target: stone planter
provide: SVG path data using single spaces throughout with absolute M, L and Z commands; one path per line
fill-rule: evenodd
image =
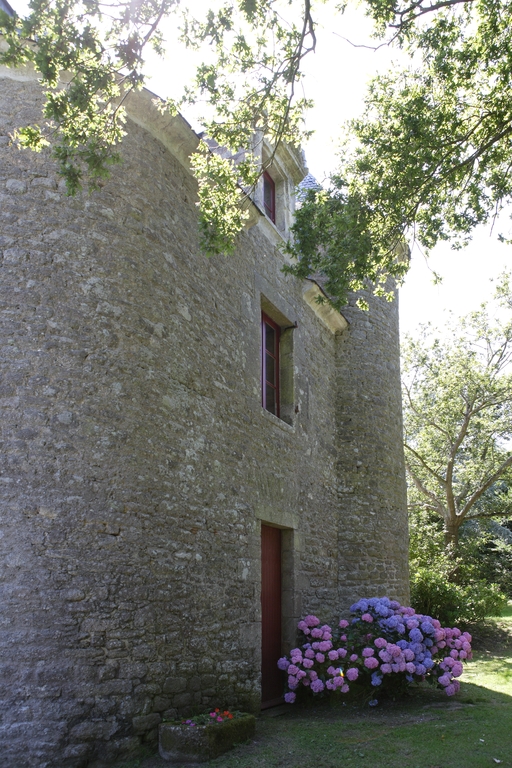
M 237 744 L 244 742 L 253 737 L 255 732 L 255 719 L 253 715 L 248 714 L 241 717 L 219 723 L 191 727 L 186 725 L 166 723 L 159 724 L 159 753 L 163 759 L 177 765 L 200 763 L 217 757 L 230 749 Z

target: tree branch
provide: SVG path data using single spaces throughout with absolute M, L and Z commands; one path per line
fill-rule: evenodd
M 490 476 L 486 482 L 477 489 L 468 500 L 458 516 L 461 517 L 465 517 L 471 508 L 489 487 L 501 476 L 502 476 L 508 467 L 512 466 L 512 455 L 502 463 L 498 469 Z
M 414 449 L 406 442 L 404 442 L 404 447 L 412 453 L 419 461 L 422 465 L 440 484 L 444 486 L 446 482 L 445 478 L 430 467 L 419 453 Z

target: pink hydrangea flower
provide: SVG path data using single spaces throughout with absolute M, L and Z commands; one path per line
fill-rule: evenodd
M 324 684 L 321 680 L 317 679 L 311 683 L 311 689 L 312 689 L 315 694 L 324 690 Z
M 347 670 L 345 674 L 346 678 L 350 681 L 355 681 L 359 675 L 359 670 L 356 668 L 352 667 Z
M 323 654 L 331 649 L 332 649 L 332 643 L 329 641 L 323 640 L 325 641 L 320 642 L 318 648 Z
M 305 660 L 304 658 L 303 664 L 304 668 L 309 669 L 312 667 L 313 667 L 314 663 L 310 658 L 306 658 Z
M 284 698 L 286 703 L 294 703 L 296 698 L 296 694 L 293 692 L 289 692 L 285 694 Z
M 320 639 L 323 637 L 323 633 L 321 629 L 317 628 L 315 628 L 311 630 L 311 636 L 316 639 Z
M 457 661 L 453 666 L 451 671 L 453 676 L 455 677 L 459 677 L 463 672 L 463 666 L 461 662 Z
M 343 648 L 338 648 L 340 649 L 337 649 L 339 659 L 340 658 L 345 658 L 347 654 L 347 650 Z
M 373 618 L 370 613 L 366 613 L 361 616 L 361 619 L 366 622 L 371 623 L 373 622 Z
M 350 657 L 350 661 L 353 662 L 357 661 L 358 657 L 358 655 L 356 654 L 352 654 Z
M 338 652 L 335 650 L 331 650 L 330 652 L 329 650 L 328 656 L 329 660 L 333 661 L 338 660 L 339 656 L 338 657 Z
M 384 638 L 380 637 L 375 639 L 374 644 L 376 648 L 381 649 L 387 646 L 387 642 Z
M 296 675 L 298 671 L 298 667 L 293 664 L 290 664 L 287 671 L 289 675 Z
M 344 693 L 348 693 L 349 689 L 349 688 L 348 684 L 344 683 L 341 688 L 341 692 Z
M 312 628 L 313 627 L 317 627 L 320 623 L 320 621 L 316 616 L 312 615 L 309 615 L 304 618 L 304 621 L 308 627 Z
M 324 663 L 325 659 L 325 657 L 323 654 L 319 653 L 317 653 L 315 657 L 318 663 Z
M 380 670 L 383 674 L 388 674 L 392 672 L 392 669 L 391 664 L 387 663 L 385 663 L 381 665 Z
M 373 648 L 365 647 L 362 652 L 362 656 L 365 657 L 373 656 L 374 654 L 374 650 Z
M 309 659 L 314 659 L 315 653 L 312 649 L 307 649 L 305 652 L 304 656 Z
M 367 657 L 364 662 L 364 665 L 369 669 L 374 669 L 378 667 L 379 666 L 379 662 L 377 658 L 373 657 Z
M 340 619 L 339 626 L 342 630 L 343 629 L 349 626 L 349 622 L 346 620 L 342 619 L 341 621 Z

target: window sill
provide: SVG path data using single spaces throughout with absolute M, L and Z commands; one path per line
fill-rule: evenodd
M 294 425 L 291 425 L 281 419 L 268 411 L 262 407 L 261 407 L 260 411 L 264 419 L 271 422 L 276 426 L 280 428 L 284 431 L 289 433 L 294 434 L 296 430 Z

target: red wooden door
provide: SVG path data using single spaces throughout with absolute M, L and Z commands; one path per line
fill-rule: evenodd
M 261 531 L 262 574 L 261 581 L 262 630 L 262 708 L 270 707 L 281 702 L 283 693 L 283 674 L 277 667 L 277 662 L 281 655 L 281 530 L 262 524 Z

